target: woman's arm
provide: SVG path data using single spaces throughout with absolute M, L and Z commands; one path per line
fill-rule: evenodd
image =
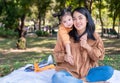
M 98 39 L 97 39 L 95 44 L 91 47 L 91 50 L 87 50 L 89 54 L 89 56 L 92 58 L 90 59 L 97 60 L 103 60 L 104 58 L 104 53 L 105 51 L 103 42 L 101 38 L 101 37 L 98 36 Z
M 85 51 L 87 51 L 90 58 L 95 61 L 98 60 L 102 60 L 104 57 L 104 53 L 105 49 L 104 51 L 104 45 L 102 40 L 100 36 L 96 33 L 95 34 L 95 38 L 96 38 L 95 42 L 92 46 L 88 44 L 89 43 L 84 40 L 86 39 L 81 39 L 81 46 L 87 50 Z

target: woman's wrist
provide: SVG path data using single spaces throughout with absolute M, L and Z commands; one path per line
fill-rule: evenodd
M 92 47 L 89 45 L 87 45 L 87 51 L 90 52 L 92 51 Z

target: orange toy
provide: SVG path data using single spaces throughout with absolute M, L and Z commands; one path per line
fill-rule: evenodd
M 38 63 L 34 63 L 34 71 L 36 72 L 40 72 L 40 69 Z
M 56 67 L 52 64 L 48 65 L 44 67 L 40 68 L 39 67 L 38 63 L 34 63 L 34 70 L 35 72 L 39 72 L 50 69 L 54 69 Z
M 43 71 L 49 69 L 54 69 L 56 67 L 52 64 L 50 65 L 48 65 L 39 69 L 41 70 L 39 71 Z

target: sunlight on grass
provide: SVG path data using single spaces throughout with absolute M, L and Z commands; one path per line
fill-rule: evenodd
M 36 61 L 40 62 L 41 60 L 46 59 L 48 59 L 46 58 L 50 55 L 52 55 L 52 53 L 55 43 L 56 39 L 54 38 L 47 38 L 44 37 L 40 38 L 27 38 L 27 48 L 28 49 L 24 50 L 13 49 L 16 48 L 15 46 L 17 39 L 0 39 L 0 44 L 1 42 L 0 47 L 0 69 L 1 73 L 0 71 L 0 76 L 4 76 L 4 75 L 8 74 L 14 70 L 26 65 L 27 64 L 32 64 Z
M 16 49 L 16 46 L 15 46 L 17 39 L 8 39 L 10 38 L 6 39 L 0 38 L 0 69 L 1 73 L 0 71 L 0 76 L 4 76 L 17 69 L 28 64 L 33 64 L 35 62 L 39 62 L 43 60 L 44 59 L 48 59 L 46 58 L 50 55 L 52 55 L 54 47 L 56 42 L 56 38 L 55 37 L 51 38 L 53 37 L 37 37 L 39 38 L 35 37 L 37 38 L 29 38 L 25 39 L 27 40 L 27 49 L 24 50 Z M 106 55 L 104 60 L 99 62 L 102 65 L 110 65 L 116 69 L 120 70 L 120 51 L 119 53 L 120 47 L 120 39 L 115 39 L 117 40 L 111 39 L 111 40 L 103 38 L 104 43 L 105 45 Z

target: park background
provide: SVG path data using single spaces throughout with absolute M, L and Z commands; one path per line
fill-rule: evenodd
M 120 0 L 0 0 L 0 77 L 4 76 L 17 69 L 21 67 L 31 63 L 32 65 L 35 61 L 39 62 L 44 59 L 47 59 L 48 56 L 52 54 L 56 41 L 57 32 L 58 28 L 58 23 L 59 23 L 58 19 L 53 17 L 52 15 L 57 12 L 61 9 L 66 7 L 71 6 L 72 8 L 73 9 L 77 7 L 86 7 L 90 12 L 93 17 L 94 21 L 96 25 L 96 32 L 98 32 L 101 36 L 104 42 L 105 50 L 105 59 L 102 61 L 100 61 L 100 65 L 110 65 L 115 68 L 115 69 L 120 70 L 120 33 L 119 35 L 120 27 Z M 25 44 L 20 44 L 20 46 L 17 46 L 17 42 L 22 36 L 26 40 Z

